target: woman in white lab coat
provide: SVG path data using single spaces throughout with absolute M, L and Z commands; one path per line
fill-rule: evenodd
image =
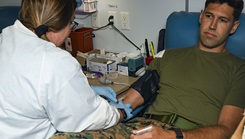
M 36 138 L 40 139 L 49 138 L 57 131 L 72 132 L 79 132 L 85 130 L 96 130 L 110 127 L 118 123 L 123 116 L 121 111 L 116 108 L 109 105 L 108 102 L 95 93 L 89 86 L 87 79 L 83 73 L 79 64 L 69 53 L 57 47 L 62 44 L 76 24 L 74 21 L 74 11 L 76 7 L 76 0 L 22 0 L 20 13 L 20 17 L 13 25 L 3 29 L 0 39 L 0 118 L 0 139 L 23 138 L 21 139 Z

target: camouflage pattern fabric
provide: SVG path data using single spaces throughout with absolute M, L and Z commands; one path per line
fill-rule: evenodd
M 147 119 L 140 117 L 136 118 L 135 118 L 125 123 L 120 123 L 110 128 L 96 131 L 85 131 L 77 133 L 63 132 L 59 132 L 52 136 L 50 139 L 129 139 L 131 134 L 131 132 L 132 130 L 147 126 L 151 124 L 157 126 L 162 127 L 165 129 L 169 129 L 172 127 L 168 124 L 167 124 L 160 122 L 156 120 L 151 119 Z

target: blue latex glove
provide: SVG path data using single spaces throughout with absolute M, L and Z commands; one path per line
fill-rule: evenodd
M 125 104 L 122 102 L 122 98 L 118 100 L 116 98 L 116 94 L 114 90 L 110 87 L 102 86 L 91 86 L 91 87 L 94 91 L 95 92 L 99 95 L 107 100 L 111 106 L 113 106 L 119 109 L 123 109 L 125 112 L 127 116 L 127 118 L 123 120 L 126 121 L 130 119 L 139 113 L 144 107 L 145 106 L 141 106 L 137 108 L 133 111 L 131 105 L 132 104 Z
M 102 86 L 91 86 L 91 87 L 94 91 L 96 93 L 107 100 L 108 102 L 112 102 L 116 103 L 117 101 L 116 94 L 114 90 L 110 87 Z
M 127 118 L 123 120 L 126 121 L 130 119 L 134 116 L 132 113 L 132 109 L 131 104 L 125 104 L 122 102 L 122 98 L 120 99 L 119 99 L 117 103 L 113 102 L 109 102 L 111 106 L 113 106 L 119 109 L 123 109 L 125 112 L 127 116 Z

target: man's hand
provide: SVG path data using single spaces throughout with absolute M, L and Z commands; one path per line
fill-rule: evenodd
M 222 109 L 217 125 L 207 126 L 202 127 L 191 130 L 184 131 L 182 132 L 184 137 L 184 139 L 229 139 L 238 125 L 239 122 L 242 118 L 242 114 L 244 110 L 244 109 L 238 107 L 227 105 L 225 105 Z M 153 130 L 140 135 L 135 135 L 133 134 L 129 137 L 132 139 L 157 139 L 161 138 L 168 139 L 176 139 L 176 135 L 174 131 L 170 130 L 165 130 L 159 127 L 153 126 Z M 133 133 L 136 131 L 132 131 Z
M 135 135 L 135 133 L 139 130 L 133 130 L 131 135 L 130 138 L 131 139 L 159 139 L 163 138 L 170 139 L 176 139 L 176 136 L 174 131 L 170 130 L 166 130 L 160 127 L 155 126 L 151 125 L 152 126 L 152 130 L 144 133 L 143 134 Z

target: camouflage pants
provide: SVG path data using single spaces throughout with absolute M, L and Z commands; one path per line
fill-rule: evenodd
M 131 131 L 134 129 L 138 129 L 139 127 L 143 127 L 147 126 L 151 124 L 157 126 L 162 127 L 166 129 L 170 129 L 171 127 L 170 125 L 151 119 L 146 119 L 141 117 L 139 118 L 135 118 L 125 123 L 120 123 L 110 128 L 96 131 L 85 131 L 77 133 L 72 133 L 64 132 L 66 133 L 61 132 L 57 133 L 53 136 L 52 135 L 51 139 L 129 139 L 131 134 Z

